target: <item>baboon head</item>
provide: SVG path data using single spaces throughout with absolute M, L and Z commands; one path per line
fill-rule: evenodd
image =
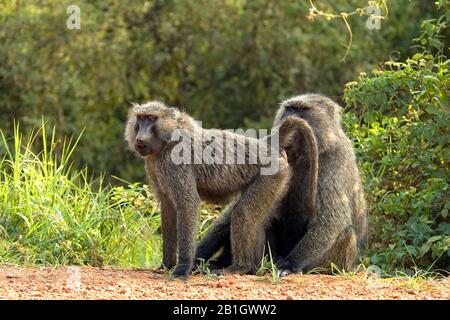
M 134 104 L 130 111 L 125 132 L 125 137 L 131 150 L 136 151 L 140 156 L 145 158 L 149 157 L 154 158 L 163 150 L 166 144 L 170 141 L 172 132 L 176 129 L 181 127 L 185 128 L 193 124 L 193 120 L 174 108 L 169 107 L 158 101 L 153 101 L 142 105 Z M 186 121 L 190 122 L 191 119 L 192 123 L 186 124 Z
M 339 140 L 339 135 L 343 134 L 340 124 L 340 106 L 332 100 L 321 95 L 313 94 L 307 94 L 294 97 L 284 101 L 280 105 L 274 121 L 274 126 L 278 125 L 291 115 L 297 116 L 308 121 L 313 130 L 316 137 L 319 149 L 323 151 L 327 149 Z M 296 159 L 299 155 L 304 154 L 302 138 L 298 133 L 292 141 L 298 141 L 285 149 L 288 153 L 288 158 Z

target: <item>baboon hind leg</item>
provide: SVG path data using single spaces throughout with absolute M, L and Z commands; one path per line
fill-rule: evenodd
M 359 253 L 357 245 L 357 237 L 353 227 L 349 226 L 341 233 L 336 241 L 334 246 L 331 248 L 327 258 L 327 261 L 328 267 L 332 264 L 336 265 L 336 267 L 343 271 L 349 271 L 354 268 L 355 262 L 358 257 Z
M 276 174 L 271 176 L 259 176 L 241 195 L 231 210 L 230 240 L 231 244 L 232 264 L 223 271 L 226 273 L 237 273 L 241 274 L 254 273 L 260 264 L 264 255 L 265 243 L 266 238 L 265 233 L 265 227 L 274 212 L 274 207 L 281 199 L 285 192 L 285 180 L 287 177 L 286 173 L 281 171 Z
M 222 254 L 228 253 L 226 251 L 231 251 L 230 238 L 230 232 L 231 214 L 234 203 L 225 208 L 223 212 L 214 222 L 210 227 L 204 236 L 201 240 L 197 247 L 195 258 L 195 263 L 198 264 L 203 260 L 205 263 L 209 259 L 223 247 Z M 231 252 L 229 252 L 230 258 L 231 256 Z M 224 266 L 222 264 L 219 268 Z
M 297 245 L 288 256 L 277 263 L 277 266 L 280 271 L 280 275 L 286 275 L 292 273 L 301 273 L 306 272 L 318 267 L 327 269 L 329 272 L 332 263 L 340 269 L 351 270 L 358 255 L 356 235 L 352 226 L 349 226 L 336 236 L 317 231 L 324 228 L 318 225 L 307 232 Z M 319 238 L 320 234 L 323 237 Z
M 230 266 L 232 263 L 231 243 L 230 239 L 227 239 L 224 245 L 217 256 L 210 260 L 209 261 L 209 266 L 210 270 L 220 269 L 224 269 Z

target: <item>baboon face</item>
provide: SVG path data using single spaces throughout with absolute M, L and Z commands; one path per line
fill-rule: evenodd
M 155 115 L 151 114 L 137 114 L 135 123 L 134 128 L 135 134 L 134 145 L 134 149 L 138 152 L 140 156 L 145 157 L 158 155 L 161 151 L 165 144 L 163 140 L 159 137 L 157 125 L 159 117 Z
M 124 136 L 131 150 L 136 151 L 142 158 L 156 159 L 171 140 L 174 130 L 181 128 L 189 128 L 193 130 L 196 125 L 194 119 L 174 108 L 168 107 L 162 103 L 157 101 L 153 101 L 142 105 L 133 104 L 133 108 L 130 110 L 127 122 Z

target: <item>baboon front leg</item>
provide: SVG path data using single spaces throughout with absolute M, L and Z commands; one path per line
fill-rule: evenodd
M 197 230 L 197 223 L 201 201 L 196 186 L 196 182 L 191 168 L 187 167 L 180 167 L 169 165 L 172 163 L 168 161 L 162 169 L 167 175 L 163 186 L 164 190 L 170 199 L 176 212 L 176 228 L 170 231 L 177 233 L 178 262 L 176 267 L 172 274 L 175 277 L 186 277 L 191 273 L 195 252 L 195 237 Z
M 163 244 L 163 258 L 162 267 L 170 269 L 176 265 L 177 259 L 177 214 L 170 199 L 165 195 L 161 197 L 161 221 Z
M 197 229 L 197 220 L 200 207 L 200 199 L 197 194 L 196 197 L 192 197 L 181 206 L 177 206 L 177 222 L 178 244 L 178 262 L 177 266 L 172 274 L 175 277 L 187 277 L 190 273 L 192 269 L 195 252 L 195 237 Z

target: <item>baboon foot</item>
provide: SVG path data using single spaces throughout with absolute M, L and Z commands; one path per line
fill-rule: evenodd
M 218 270 L 222 269 L 222 270 L 230 266 L 230 264 L 225 264 L 220 261 L 219 261 L 214 260 L 209 262 L 208 266 L 210 270 Z
M 291 274 L 301 274 L 299 275 L 303 274 L 303 271 L 299 270 L 301 271 L 294 271 L 290 269 L 279 269 L 277 272 L 277 273 L 279 277 L 283 277 L 287 276 Z
M 174 278 L 187 279 L 189 275 L 191 272 L 192 267 L 189 265 L 187 265 L 179 264 L 171 274 L 172 278 Z
M 300 268 L 294 266 L 289 260 L 285 259 L 280 259 L 276 264 L 277 272 L 279 277 L 284 277 L 291 274 L 303 274 L 303 270 Z

